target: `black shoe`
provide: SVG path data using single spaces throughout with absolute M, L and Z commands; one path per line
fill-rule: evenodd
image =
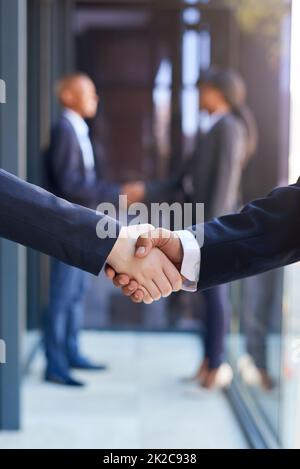
M 74 387 L 83 387 L 86 385 L 83 382 L 76 380 L 70 376 L 69 375 L 63 376 L 55 374 L 50 374 L 46 373 L 45 376 L 45 381 L 57 384 L 69 386 Z
M 70 362 L 69 366 L 74 369 L 84 370 L 99 371 L 103 371 L 107 370 L 107 366 L 103 364 L 98 364 L 90 362 L 88 359 L 81 357 L 73 361 Z

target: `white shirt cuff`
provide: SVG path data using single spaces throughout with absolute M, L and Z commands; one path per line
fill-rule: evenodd
M 199 279 L 201 254 L 200 247 L 198 243 L 193 235 L 190 231 L 186 230 L 174 231 L 178 236 L 181 242 L 183 250 L 183 259 L 181 268 L 181 272 L 182 276 L 186 279 L 183 283 L 183 290 L 193 292 L 197 291 L 197 286 Z

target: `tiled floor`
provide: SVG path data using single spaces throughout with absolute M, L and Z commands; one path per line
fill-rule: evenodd
M 16 433 L 4 432 L 0 434 L 0 448 L 7 448 L 246 448 L 247 444 L 222 392 L 198 392 L 193 385 L 183 385 L 180 381 L 181 377 L 191 374 L 195 367 L 199 353 L 199 346 L 197 338 L 187 334 L 150 334 L 87 332 L 83 336 L 83 346 L 87 353 L 95 359 L 109 363 L 110 367 L 109 371 L 102 373 L 76 373 L 80 378 L 85 379 L 88 384 L 85 389 L 69 389 L 44 383 L 40 379 L 43 362 L 41 354 L 35 361 L 31 376 L 25 380 L 23 395 L 23 431 Z

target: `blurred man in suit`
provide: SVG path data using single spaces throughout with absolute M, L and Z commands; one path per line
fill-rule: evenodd
M 120 193 L 126 191 L 131 203 L 134 199 L 134 193 L 139 188 L 139 183 L 126 184 L 123 191 L 119 185 L 103 180 L 95 159 L 93 146 L 89 136 L 89 128 L 84 119 L 92 119 L 96 115 L 99 99 L 94 84 L 88 76 L 80 73 L 64 77 L 57 83 L 57 96 L 63 109 L 61 116 L 52 129 L 50 145 L 46 153 L 45 163 L 47 184 L 47 188 L 55 194 L 71 202 L 91 208 L 96 208 L 98 204 L 104 201 L 116 204 Z M 84 294 L 86 290 L 86 277 L 84 272 L 55 259 L 51 259 L 51 279 L 49 304 L 47 310 L 45 324 L 45 343 L 47 363 L 45 379 L 49 381 L 72 386 L 78 386 L 84 384 L 72 378 L 69 372 L 70 368 L 89 370 L 104 370 L 106 366 L 94 364 L 82 354 L 79 348 L 78 337 L 81 326 Z

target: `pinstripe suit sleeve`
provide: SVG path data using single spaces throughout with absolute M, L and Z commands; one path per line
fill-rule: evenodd
M 198 289 L 205 289 L 217 285 L 260 273 L 299 261 L 300 257 L 300 178 L 296 184 L 285 187 L 276 188 L 266 197 L 252 202 L 245 206 L 241 213 L 217 218 L 207 223 L 190 228 L 192 232 L 198 234 L 198 238 L 204 241 L 201 250 L 200 276 L 198 285 Z
M 54 257 L 64 262 L 97 275 L 100 271 L 115 242 L 119 232 L 119 224 L 113 219 L 89 209 L 67 202 L 40 188 L 30 184 L 0 169 L 0 236 L 32 248 Z M 100 239 L 102 233 L 96 232 L 96 228 L 106 232 L 108 226 L 113 236 Z

